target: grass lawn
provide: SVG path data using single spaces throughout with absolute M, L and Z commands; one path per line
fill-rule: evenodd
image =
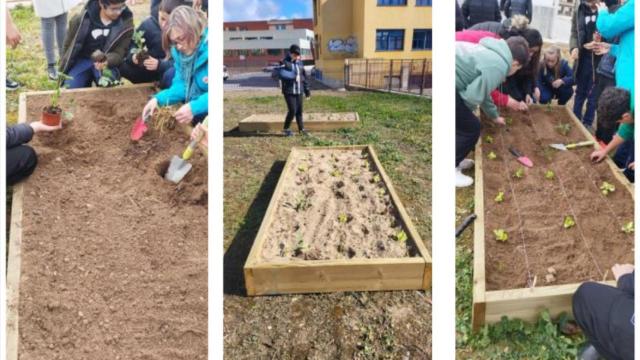
M 304 353 L 310 358 L 374 358 L 397 359 L 409 353 L 411 358 L 429 358 L 431 353 L 431 312 L 429 292 L 412 291 L 294 295 L 248 298 L 244 296 L 242 268 L 259 227 L 291 147 L 299 146 L 351 144 L 373 144 L 402 201 L 429 249 L 431 245 L 431 102 L 422 98 L 398 95 L 358 92 L 354 93 L 315 91 L 311 100 L 305 102 L 305 112 L 330 112 L 357 111 L 363 124 L 357 128 L 325 133 L 317 133 L 310 137 L 244 136 L 232 130 L 242 118 L 257 113 L 286 113 L 283 97 L 276 93 L 225 94 L 224 186 L 225 311 L 225 355 L 231 358 L 296 358 Z
M 473 227 L 471 226 L 456 240 L 456 308 L 457 356 L 462 359 L 549 359 L 575 359 L 580 346 L 584 341 L 584 337 L 580 335 L 569 337 L 561 334 L 558 329 L 558 319 L 550 319 L 548 313 L 541 314 L 537 323 L 533 324 L 525 323 L 519 320 L 509 320 L 505 319 L 500 323 L 485 327 L 476 334 L 471 334 L 471 319 L 473 280 Z M 456 223 L 461 223 L 463 219 L 474 212 L 474 186 L 456 190 Z

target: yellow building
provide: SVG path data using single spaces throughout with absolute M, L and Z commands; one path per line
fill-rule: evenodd
M 345 59 L 430 59 L 432 39 L 431 24 L 432 11 L 431 0 L 313 0 L 316 62 L 319 78 L 328 83 L 341 84 L 344 80 L 344 69 Z

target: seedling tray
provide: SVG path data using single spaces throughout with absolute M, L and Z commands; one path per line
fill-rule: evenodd
M 316 293 L 320 292 L 428 289 L 431 283 L 431 259 L 429 254 L 379 161 L 372 146 L 336 146 L 332 147 L 296 147 L 291 150 L 247 260 L 244 267 L 245 280 L 248 296 L 293 293 Z M 412 249 L 412 254 L 398 257 L 374 257 L 375 250 L 344 251 L 350 255 L 341 254 L 332 259 L 327 259 L 321 245 L 319 249 L 298 252 L 298 258 L 288 246 L 281 245 L 282 253 L 290 253 L 280 257 L 267 254 L 273 240 L 280 241 L 278 236 L 294 230 L 284 221 L 296 216 L 296 210 L 292 210 L 284 200 L 291 189 L 291 184 L 312 171 L 311 167 L 319 168 L 326 165 L 323 161 L 329 162 L 345 153 L 361 153 L 359 161 L 368 161 L 367 169 L 373 172 L 380 194 L 364 193 L 363 202 L 381 194 L 387 198 L 390 213 L 397 215 L 395 226 L 405 232 L 407 247 Z M 388 248 L 396 246 L 388 235 L 371 230 L 368 238 L 380 236 L 374 239 Z M 335 189 L 335 183 L 342 181 L 325 175 L 324 183 L 316 185 L 320 192 L 322 187 Z M 320 234 L 307 238 L 310 243 L 321 244 L 327 240 Z M 303 167 L 295 160 L 307 156 L 316 160 L 309 161 L 309 168 Z M 349 226 L 351 220 L 345 217 L 336 222 L 334 226 Z M 365 221 L 361 225 L 375 230 L 375 224 L 369 224 Z M 366 241 L 354 235 L 349 239 L 356 242 Z M 308 224 L 299 224 L 302 228 Z M 353 181 L 345 178 L 344 182 Z M 371 256 L 363 255 L 368 252 Z
M 549 143 L 568 143 L 594 139 L 567 107 L 555 106 L 532 106 L 528 115 L 506 112 L 506 117 L 521 117 L 504 129 L 487 124 L 475 152 L 475 211 L 478 217 L 474 225 L 474 257 L 473 328 L 478 329 L 484 324 L 498 322 L 504 316 L 535 322 L 541 311 L 547 309 L 553 317 L 565 312 L 571 316 L 572 295 L 583 281 L 601 281 L 613 285 L 613 276 L 608 269 L 616 262 L 633 262 L 633 234 L 626 234 L 621 231 L 622 222 L 633 221 L 633 187 L 608 157 L 603 164 L 592 165 L 588 157 L 592 147 L 560 152 L 549 147 Z M 515 171 L 522 167 L 506 149 L 513 144 L 533 160 L 535 167 L 523 170 L 526 182 L 516 177 Z M 615 185 L 616 191 L 605 197 L 598 188 L 603 180 Z M 509 238 L 506 242 L 497 241 L 494 232 L 498 225 L 506 230 Z M 577 224 L 566 230 L 563 225 L 563 215 L 571 215 Z M 563 123 L 571 126 L 569 134 L 563 136 L 556 127 Z M 504 192 L 504 202 L 500 203 L 495 200 L 498 191 Z M 555 173 L 552 180 L 544 178 L 548 169 Z M 600 221 L 600 227 L 599 232 L 594 230 L 594 221 Z M 556 276 L 549 282 L 546 275 L 556 271 Z M 509 144 L 517 138 L 519 143 Z
M 360 123 L 358 113 L 354 112 L 347 112 L 343 113 L 304 113 L 304 125 L 306 130 L 320 132 L 327 131 L 331 131 L 343 128 L 350 128 L 355 127 Z M 244 132 L 252 132 L 275 133 L 283 131 L 285 114 L 278 114 L 254 114 L 240 121 L 239 126 L 239 131 Z M 295 119 L 292 121 L 291 130 L 298 131 L 297 125 Z

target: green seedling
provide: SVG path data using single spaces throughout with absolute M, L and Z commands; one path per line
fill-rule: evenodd
M 511 126 L 513 123 L 513 119 L 510 117 L 505 117 L 505 123 L 507 126 Z
M 294 253 L 295 255 L 299 255 L 303 253 L 307 250 L 307 246 L 304 242 L 303 237 L 301 232 L 297 232 L 296 235 L 296 246 L 294 249 Z
M 386 194 L 386 190 L 385 189 L 381 187 L 382 188 L 378 188 L 377 191 L 378 195 L 383 196 Z
M 516 178 L 520 179 L 524 177 L 525 171 L 523 167 L 520 167 L 514 172 L 513 177 Z
M 485 138 L 485 142 L 488 144 L 492 144 L 494 140 L 492 136 L 488 135 Z
M 555 179 L 555 173 L 551 170 L 547 170 L 545 173 L 545 178 L 549 180 L 551 180 Z
M 61 90 L 62 88 L 66 88 L 69 86 L 64 86 L 65 81 L 70 79 L 71 81 L 72 77 L 68 75 L 61 72 L 58 73 L 58 78 L 56 83 L 56 87 L 55 91 L 51 94 L 50 99 L 50 108 L 53 109 L 60 109 L 59 104 L 59 99 L 61 94 Z
M 399 232 L 395 234 L 394 239 L 399 242 L 403 243 L 407 241 L 408 237 L 406 233 L 402 230 L 399 231 Z
M 555 127 L 558 132 L 564 136 L 567 136 L 571 130 L 571 124 L 569 123 L 561 123 Z
M 343 174 L 338 170 L 335 170 L 330 173 L 330 175 L 333 177 L 339 177 Z
M 296 199 L 295 209 L 297 212 L 302 211 L 304 211 L 310 207 L 311 207 L 311 203 L 309 198 L 303 193 L 301 193 Z
M 563 227 L 566 229 L 568 229 L 576 225 L 576 224 L 572 216 L 565 216 L 563 223 Z
M 553 108 L 551 103 L 549 103 L 546 105 L 546 109 L 544 109 L 548 112 L 554 111 L 553 110 Z
M 615 186 L 605 181 L 604 181 L 600 187 L 600 189 L 603 195 L 607 196 L 610 193 L 615 191 Z
M 349 219 L 347 214 L 344 213 L 340 213 L 338 216 L 339 223 L 344 224 L 346 224 L 347 223 Z
M 146 41 L 144 37 L 144 31 L 140 30 L 135 32 L 132 37 L 132 40 L 135 46 L 131 51 L 131 54 L 136 57 L 136 59 L 141 66 L 142 62 L 148 58 L 148 49 L 145 44 Z
M 502 203 L 504 200 L 504 192 L 500 191 L 494 199 L 496 203 Z
M 503 229 L 495 229 L 497 230 L 493 230 L 493 232 L 495 236 L 496 241 L 506 242 L 508 240 L 508 236 L 507 232 Z
M 122 81 L 114 79 L 113 76 L 113 72 L 108 68 L 106 68 L 102 70 L 102 71 L 100 79 L 98 81 L 98 86 L 101 87 L 111 87 L 124 84 L 122 82 Z
M 490 160 L 495 160 L 497 158 L 497 154 L 496 156 L 495 152 L 492 151 L 488 153 L 487 158 Z
M 306 172 L 308 169 L 308 165 L 304 163 L 302 163 L 302 164 L 298 166 L 298 171 L 302 172 Z
M 625 233 L 628 234 L 634 233 L 635 228 L 634 227 L 634 222 L 632 221 L 630 221 L 623 226 L 621 230 Z
M 379 183 L 381 180 L 380 176 L 376 174 L 376 176 L 375 174 L 371 180 L 372 183 Z

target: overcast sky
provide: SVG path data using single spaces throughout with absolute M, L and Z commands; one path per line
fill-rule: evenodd
M 312 0 L 224 0 L 224 21 L 236 21 L 259 20 L 299 18 L 311 18 L 313 10 Z

